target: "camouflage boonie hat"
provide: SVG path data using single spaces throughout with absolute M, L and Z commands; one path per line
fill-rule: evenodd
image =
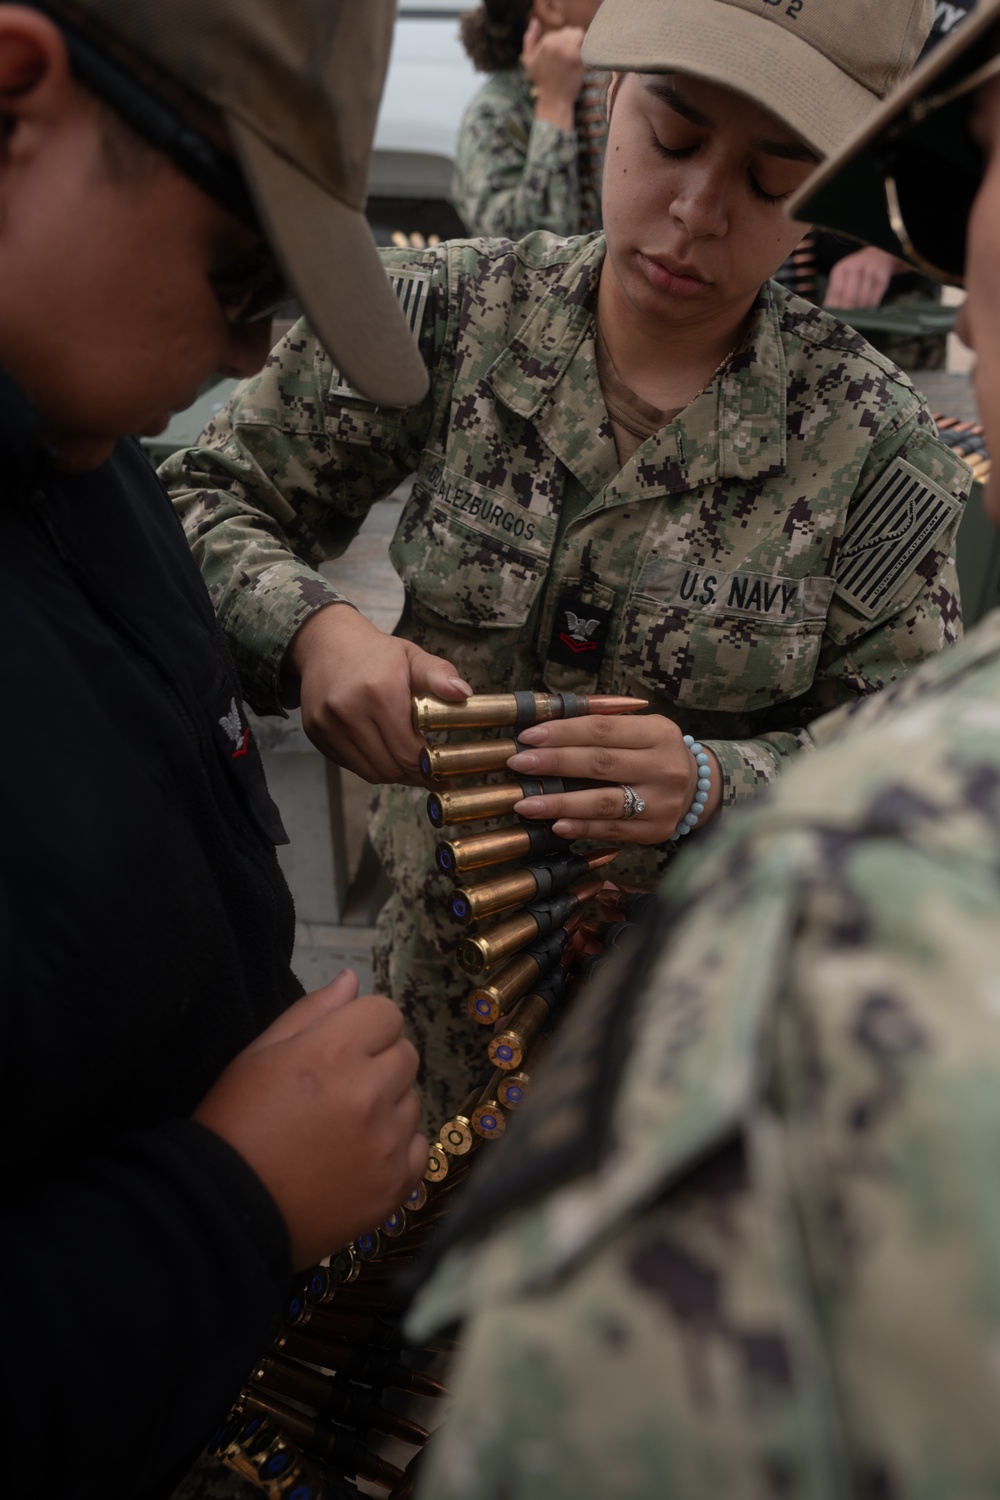
M 27 0 L 65 27 L 78 32 L 145 90 L 173 104 L 180 98 L 179 113 L 197 130 L 182 101 L 191 99 L 221 115 L 270 243 L 321 340 L 349 380 L 374 401 L 389 406 L 411 406 L 425 395 L 429 380 L 408 325 L 383 270 L 364 212 L 371 148 L 392 37 L 396 0 Z
M 746 95 L 824 157 L 834 152 L 913 67 L 933 23 L 933 0 L 605 0 L 585 38 L 584 57 L 589 66 L 618 71 L 686 73 Z

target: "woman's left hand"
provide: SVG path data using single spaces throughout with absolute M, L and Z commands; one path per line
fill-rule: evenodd
M 554 833 L 568 839 L 586 838 L 606 842 L 657 845 L 669 840 L 694 800 L 698 777 L 694 759 L 677 725 L 661 715 L 592 716 L 555 721 L 523 731 L 518 738 L 529 748 L 514 755 L 506 764 L 513 773 L 534 776 L 552 776 L 609 782 L 609 786 L 562 794 L 529 797 L 516 804 L 514 811 L 526 819 L 555 822 Z M 717 810 L 722 792 L 720 767 L 711 751 L 707 751 L 712 771 L 708 802 L 697 827 L 702 828 Z M 646 803 L 643 812 L 625 820 L 625 785 Z

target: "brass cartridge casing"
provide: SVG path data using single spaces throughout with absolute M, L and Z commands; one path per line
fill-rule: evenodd
M 534 693 L 476 694 L 459 703 L 450 703 L 427 696 L 413 699 L 413 728 L 420 734 L 430 730 L 461 728 L 501 728 L 527 722 L 541 723 L 564 717 L 568 709 L 573 716 L 589 713 L 619 713 L 635 711 L 648 706 L 648 700 L 615 696 L 580 698 L 572 694 Z M 529 707 L 531 712 L 522 718 L 522 707 Z
M 429 1151 L 428 1162 L 423 1174 L 423 1180 L 427 1182 L 436 1182 L 443 1181 L 447 1176 L 449 1171 L 450 1159 L 439 1140 L 432 1144 Z
M 404 1235 L 409 1227 L 408 1216 L 404 1208 L 399 1208 L 390 1215 L 379 1227 L 380 1234 L 390 1240 L 399 1238 Z
M 531 1083 L 530 1075 L 525 1070 L 516 1070 L 505 1075 L 497 1090 L 498 1101 L 507 1111 L 517 1109 L 526 1097 Z
M 403 1207 L 410 1214 L 422 1211 L 427 1205 L 430 1196 L 426 1185 L 422 1180 L 414 1188 L 409 1195 Z
M 521 801 L 525 794 L 519 784 L 503 783 L 494 786 L 484 786 L 463 790 L 456 790 L 430 793 L 427 800 L 427 816 L 435 828 L 451 824 L 488 818 L 509 813 L 517 802 Z
M 517 827 L 471 835 L 464 838 L 443 841 L 437 845 L 436 858 L 437 866 L 445 873 L 454 875 L 532 855 L 542 856 L 565 851 L 569 848 L 568 842 L 551 833 L 547 825 L 536 824 L 529 827 Z
M 517 954 L 496 974 L 490 982 L 471 991 L 467 1001 L 467 1009 L 472 1018 L 483 1025 L 494 1024 L 526 991 L 536 980 L 541 971 L 538 962 L 528 954 Z
M 383 1250 L 383 1240 L 381 1234 L 376 1228 L 358 1236 L 353 1243 L 353 1247 L 360 1260 L 365 1261 L 377 1259 Z
M 473 1113 L 471 1121 L 473 1129 L 480 1138 L 487 1140 L 498 1140 L 504 1133 L 507 1124 L 505 1112 L 500 1106 L 497 1090 L 492 1090 L 489 1098 L 483 1101 Z
M 452 915 L 461 921 L 470 922 L 522 905 L 534 898 L 538 892 L 538 884 L 529 870 L 520 870 L 476 886 L 458 888 L 448 897 L 448 908 Z
M 507 1071 L 519 1068 L 524 1061 L 534 1041 L 548 1021 L 552 1010 L 551 1004 L 543 997 L 528 993 L 518 1002 L 506 1028 L 492 1037 L 488 1047 L 489 1060 L 499 1069 Z
M 519 913 L 499 924 L 488 933 L 476 937 L 463 939 L 459 946 L 457 956 L 459 964 L 468 973 L 476 975 L 488 970 L 531 942 L 538 935 L 538 925 L 529 914 Z
M 421 753 L 421 771 L 425 778 L 471 775 L 489 772 L 505 768 L 507 760 L 517 752 L 518 746 L 515 740 L 506 738 L 473 742 L 463 744 L 426 747 Z
M 475 1142 L 475 1137 L 471 1127 L 471 1122 L 474 1111 L 489 1094 L 493 1082 L 492 1078 L 486 1085 L 480 1085 L 470 1093 L 457 1112 L 442 1128 L 440 1134 L 441 1143 L 446 1153 L 459 1157 L 468 1154 Z

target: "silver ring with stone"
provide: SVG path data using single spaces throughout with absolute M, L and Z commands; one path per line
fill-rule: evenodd
M 623 783 L 621 788 L 624 795 L 624 803 L 623 820 L 629 820 L 640 815 L 645 811 L 646 803 L 635 791 L 632 787 Z

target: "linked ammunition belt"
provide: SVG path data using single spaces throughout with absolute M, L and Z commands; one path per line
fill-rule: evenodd
M 988 481 L 990 473 L 990 459 L 986 444 L 984 428 L 977 422 L 963 421 L 956 417 L 936 412 L 933 416 L 941 440 L 968 463 L 977 482 L 984 484 Z
M 500 919 L 462 940 L 458 959 L 474 981 L 466 1002 L 470 1020 L 484 1030 L 484 1070 L 462 1104 L 435 1134 L 422 1180 L 395 1213 L 305 1276 L 286 1309 L 283 1327 L 268 1353 L 259 1361 L 208 1450 L 275 1500 L 342 1500 L 360 1495 L 355 1480 L 382 1488 L 394 1500 L 410 1497 L 432 1420 L 421 1408 L 422 1423 L 400 1412 L 400 1397 L 431 1404 L 447 1393 L 439 1375 L 454 1346 L 446 1341 L 419 1348 L 406 1344 L 399 1325 L 405 1302 L 397 1286 L 486 1142 L 502 1137 L 512 1113 L 523 1103 L 544 1060 L 550 1034 L 579 984 L 636 919 L 649 894 L 620 892 L 597 875 L 619 851 L 577 852 L 545 826 L 516 823 L 506 829 L 446 839 L 437 847 L 437 866 L 462 883 L 441 897 L 460 922 Z M 630 711 L 646 706 L 642 700 L 531 693 L 477 695 L 456 706 L 425 698 L 414 700 L 414 725 L 421 731 L 491 729 L 515 732 L 488 740 L 427 746 L 422 767 L 429 783 L 428 816 L 437 829 L 507 812 L 529 790 L 560 790 L 569 783 L 514 778 L 504 770 L 520 729 L 555 718 Z M 506 781 L 456 789 L 454 779 L 503 771 Z M 581 958 L 570 938 L 583 926 L 594 954 Z M 469 873 L 519 860 L 528 862 L 472 882 Z M 586 904 L 598 897 L 603 911 L 596 922 L 585 924 Z M 393 1463 L 379 1451 L 388 1438 L 394 1443 Z

